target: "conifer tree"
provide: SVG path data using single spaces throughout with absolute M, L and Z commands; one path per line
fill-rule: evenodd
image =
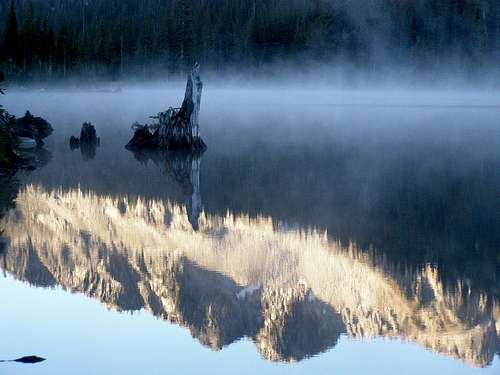
M 11 71 L 15 71 L 18 61 L 19 63 L 19 50 L 18 43 L 19 39 L 18 32 L 17 20 L 15 4 L 14 0 L 11 0 L 9 13 L 6 24 L 2 58 L 6 61 Z
M 24 17 L 21 32 L 22 49 L 23 71 L 28 74 L 32 69 L 33 62 L 34 58 L 38 51 L 36 50 L 37 44 L 35 40 L 35 19 L 33 3 L 30 1 L 27 6 L 24 12 Z

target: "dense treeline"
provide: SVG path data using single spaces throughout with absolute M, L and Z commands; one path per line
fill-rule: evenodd
M 154 72 L 179 72 L 196 60 L 206 67 L 218 70 L 230 67 L 257 68 L 274 63 L 312 61 L 331 65 L 344 64 L 360 69 L 373 70 L 385 66 L 405 66 L 421 72 L 451 65 L 471 72 L 498 67 L 500 31 L 500 6 L 497 0 L 214 0 L 0 0 L 0 20 L 1 66 L 11 76 L 25 79 L 63 77 L 76 75 L 117 78 L 130 73 L 148 75 Z

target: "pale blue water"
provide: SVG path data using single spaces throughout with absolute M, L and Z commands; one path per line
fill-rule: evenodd
M 60 289 L 41 289 L 27 286 L 8 277 L 1 277 L 0 284 L 3 307 L 1 327 L 6 344 L 3 351 L 5 358 L 15 357 L 25 353 L 34 353 L 50 359 L 43 363 L 35 365 L 5 364 L 1 373 L 12 374 L 49 374 L 70 372 L 76 374 L 100 373 L 105 374 L 132 374 L 136 373 L 159 374 L 167 372 L 180 373 L 198 373 L 208 371 L 216 371 L 222 374 L 250 374 L 261 373 L 284 374 L 329 374 L 333 373 L 350 374 L 396 373 L 415 374 L 429 373 L 438 374 L 497 374 L 500 364 L 498 358 L 487 369 L 474 369 L 460 361 L 443 356 L 438 356 L 416 344 L 380 338 L 359 340 L 342 337 L 336 347 L 319 356 L 292 364 L 274 363 L 263 360 L 251 342 L 245 338 L 218 352 L 214 352 L 202 346 L 192 338 L 187 330 L 170 323 L 159 321 L 143 310 L 134 314 L 111 311 L 96 301 L 80 295 L 71 294 Z M 31 309 L 26 311 L 28 301 Z

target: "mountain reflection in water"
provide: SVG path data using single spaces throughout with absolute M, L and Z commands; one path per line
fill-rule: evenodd
M 465 280 L 444 284 L 440 278 L 438 267 L 430 264 L 412 267 L 402 267 L 371 248 L 360 249 L 354 241 L 346 245 L 333 241 L 320 231 L 294 229 L 269 217 L 249 217 L 228 212 L 225 216 L 199 211 L 195 226 L 188 206 L 163 200 L 109 196 L 79 189 L 46 189 L 41 186 L 29 185 L 20 189 L 15 206 L 2 218 L 1 227 L 7 246 L 2 255 L 2 267 L 17 278 L 37 286 L 49 287 L 59 285 L 75 292 L 81 292 L 119 310 L 147 310 L 155 316 L 186 327 L 203 344 L 217 350 L 243 337 L 251 338 L 264 358 L 275 361 L 297 361 L 325 351 L 335 346 L 341 334 L 357 337 L 385 336 L 416 342 L 436 352 L 456 357 L 474 366 L 487 366 L 499 350 L 500 306 L 498 297 L 473 287 Z M 199 170 L 199 159 L 190 160 L 195 177 Z
M 322 106 L 343 100 L 322 95 L 277 107 L 270 96 L 249 102 L 247 93 L 238 99 L 243 104 L 233 106 L 234 92 L 222 96 L 212 91 L 202 112 L 204 136 L 209 148 L 203 156 L 129 152 L 123 148 L 130 138 L 129 123 L 153 112 L 178 96 L 176 90 L 166 92 L 125 90 L 118 95 L 73 94 L 65 107 L 66 93 L 6 95 L 7 106 L 14 114 L 28 106 L 50 119 L 58 129 L 46 144 L 53 157 L 43 168 L 0 180 L 0 265 L 10 275 L 31 285 L 82 292 L 118 311 L 144 311 L 187 328 L 200 343 L 217 350 L 242 338 L 253 340 L 262 357 L 275 361 L 297 361 L 333 349 L 319 358 L 288 367 L 255 360 L 247 340 L 215 355 L 196 345 L 178 329 L 150 318 L 151 325 L 143 325 L 141 314 L 130 318 L 84 308 L 85 299 L 29 288 L 19 283 L 6 284 L 7 305 L 2 316 L 11 328 L 12 358 L 32 352 L 48 357 L 46 373 L 74 370 L 70 366 L 84 358 L 96 358 L 97 370 L 81 369 L 81 373 L 158 372 L 168 355 L 181 374 L 187 362 L 200 363 L 192 371 L 227 367 L 226 373 L 245 372 L 330 373 L 332 365 L 342 373 L 438 372 L 451 373 L 449 365 L 468 373 L 466 366 L 490 366 L 480 373 L 496 372 L 499 363 L 500 299 L 500 168 L 498 108 L 389 108 Z M 90 159 L 68 149 L 68 137 L 80 130 L 82 116 L 96 124 L 104 143 Z M 362 344 L 347 337 L 385 337 L 397 340 L 378 346 L 379 339 Z M 74 346 L 51 340 L 60 334 L 74 335 Z M 30 332 L 28 327 L 19 340 L 21 328 L 46 322 L 48 328 Z M 29 316 L 39 297 L 46 315 Z M 400 345 L 400 339 L 442 355 L 411 351 L 414 345 Z M 389 356 L 385 368 L 379 364 L 380 349 Z M 355 371 L 355 360 L 371 370 Z M 136 360 L 140 369 L 124 368 Z M 57 357 L 71 358 L 64 367 Z M 93 342 L 106 341 L 107 351 Z M 114 368 L 104 368 L 113 356 Z M 136 344 L 144 334 L 144 344 Z

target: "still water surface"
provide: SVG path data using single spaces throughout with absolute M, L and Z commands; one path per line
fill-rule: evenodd
M 17 116 L 27 109 L 48 119 L 56 130 L 38 153 L 38 169 L 1 180 L 1 237 L 0 322 L 4 343 L 0 357 L 7 359 L 33 354 L 48 358 L 39 365 L 0 364 L 0 374 L 102 373 L 113 374 L 215 372 L 225 374 L 331 373 L 348 374 L 496 374 L 500 373 L 500 111 L 498 95 L 456 94 L 304 91 L 207 89 L 202 103 L 201 130 L 209 149 L 202 155 L 133 153 L 123 148 L 131 135 L 130 125 L 180 101 L 181 88 L 127 89 L 121 92 L 9 91 L 4 105 Z M 78 134 L 82 121 L 92 121 L 102 140 L 97 149 L 70 151 L 68 137 Z

